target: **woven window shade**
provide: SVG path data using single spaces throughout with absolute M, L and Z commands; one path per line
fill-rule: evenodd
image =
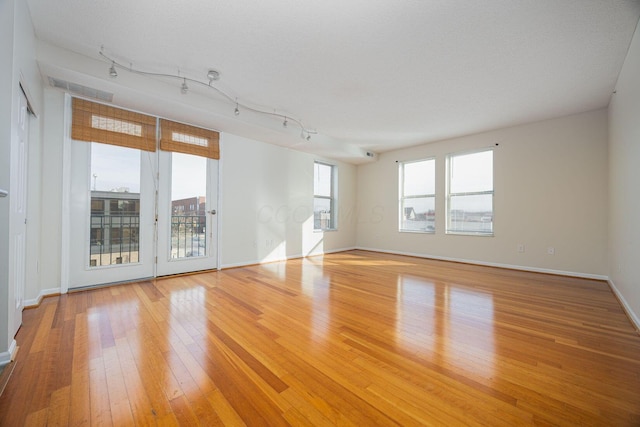
M 161 131 L 160 144 L 160 149 L 167 151 L 178 152 L 216 159 L 220 159 L 219 146 L 219 134 L 218 132 L 176 122 L 164 119 L 160 119 L 160 127 Z
M 80 99 L 72 98 L 72 127 L 71 138 L 76 140 L 102 143 L 150 151 L 156 151 L 156 118 L 154 117 Z

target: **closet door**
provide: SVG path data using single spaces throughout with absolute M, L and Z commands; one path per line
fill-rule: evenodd
M 26 260 L 27 212 L 27 159 L 29 135 L 29 126 L 30 114 L 26 97 L 20 89 L 18 107 L 15 126 L 16 133 L 11 138 L 10 186 L 8 199 L 4 199 L 2 203 L 9 203 L 10 210 L 9 217 L 9 286 L 8 302 L 9 306 L 9 338 L 13 339 L 22 323 L 22 313 L 24 306 L 24 293 L 26 282 Z

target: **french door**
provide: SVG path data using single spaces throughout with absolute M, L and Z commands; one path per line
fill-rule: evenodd
M 190 154 L 161 151 L 151 151 L 92 142 L 72 141 L 70 168 L 70 220 L 69 287 L 74 288 L 102 284 L 136 280 L 165 275 L 217 268 L 216 238 L 217 160 Z
M 159 170 L 158 215 L 157 264 L 157 275 L 161 276 L 216 268 L 217 248 L 214 240 L 216 227 L 218 161 L 201 156 L 172 152 L 159 151 Z

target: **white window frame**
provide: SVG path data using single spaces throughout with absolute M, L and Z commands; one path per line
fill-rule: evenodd
M 314 231 L 320 232 L 323 231 L 337 231 L 338 227 L 337 214 L 337 165 L 322 161 L 314 161 L 314 205 Z M 317 165 L 327 166 L 331 168 L 330 189 L 330 195 L 328 196 L 315 194 L 316 166 Z M 330 227 L 324 228 L 316 228 L 315 221 L 315 199 L 322 199 L 330 201 Z
M 446 184 L 445 213 L 446 217 L 445 226 L 445 234 L 460 235 L 481 236 L 494 237 L 495 222 L 494 224 L 495 212 L 495 157 L 493 148 L 482 148 L 482 149 L 452 153 L 446 155 Z M 481 153 L 491 151 L 493 160 L 492 163 L 492 189 L 483 191 L 463 192 L 455 193 L 451 192 L 452 170 L 452 160 L 457 157 Z M 491 209 L 492 213 L 491 220 L 491 231 L 485 231 L 479 230 L 477 231 L 451 230 L 451 211 L 450 209 L 452 197 L 477 196 L 479 195 L 491 195 Z
M 418 233 L 434 234 L 436 230 L 435 227 L 435 220 L 433 229 L 416 230 L 403 228 L 403 219 L 405 215 L 404 209 L 404 203 L 406 199 L 432 198 L 434 202 L 434 210 L 435 212 L 436 200 L 436 174 L 435 170 L 436 164 L 436 157 L 423 158 L 425 159 L 400 162 L 398 162 L 399 184 L 399 199 L 398 210 L 399 214 L 398 219 L 398 228 L 399 232 Z M 433 179 L 434 187 L 434 192 L 430 194 L 425 194 L 406 196 L 404 194 L 404 181 L 405 177 L 404 172 L 405 165 L 424 162 L 433 161 L 434 170 Z

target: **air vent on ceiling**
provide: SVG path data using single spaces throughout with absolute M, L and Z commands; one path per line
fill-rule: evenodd
M 70 93 L 84 97 L 91 98 L 107 102 L 112 102 L 113 98 L 113 93 L 111 93 L 92 88 L 78 84 L 59 79 L 49 76 L 48 79 L 51 86 L 62 89 Z

